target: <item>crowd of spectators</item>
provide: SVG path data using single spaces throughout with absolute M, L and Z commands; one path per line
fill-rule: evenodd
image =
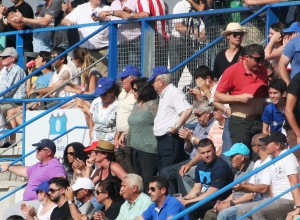
M 21 202 L 13 205 L 4 213 L 3 220 L 19 215 L 27 219 L 129 219 L 167 219 L 209 196 L 223 187 L 300 143 L 299 85 L 299 40 L 300 26 L 298 20 L 286 28 L 287 20 L 271 24 L 269 32 L 269 41 L 265 48 L 258 44 L 243 45 L 243 40 L 249 31 L 236 22 L 228 23 L 226 29 L 219 33 L 228 43 L 228 48 L 218 51 L 213 62 L 201 64 L 195 61 L 186 66 L 193 77 L 193 88 L 187 87 L 186 93 L 177 87 L 183 68 L 171 74 L 168 68 L 168 58 L 171 69 L 195 52 L 195 42 L 204 43 L 206 34 L 205 25 L 209 24 L 211 18 L 205 16 L 200 18 L 176 19 L 172 21 L 173 31 L 169 34 L 166 20 L 155 22 L 155 65 L 149 78 L 142 77 L 138 66 L 140 62 L 140 29 L 138 25 L 120 24 L 118 37 L 120 54 L 117 59 L 126 59 L 128 63 L 118 75 L 120 83 L 107 76 L 108 28 L 100 32 L 71 52 L 71 60 L 64 55 L 44 69 L 36 80 L 31 79 L 5 94 L 4 98 L 47 97 L 66 97 L 75 94 L 93 94 L 98 97 L 91 102 L 77 98 L 62 108 L 74 107 L 82 110 L 89 128 L 90 146 L 86 147 L 77 141 L 66 146 L 62 163 L 55 157 L 56 147 L 53 141 L 45 139 L 33 145 L 37 147 L 36 156 L 39 162 L 30 167 L 1 164 L 1 172 L 7 171 L 29 179 Z M 12 8 L 0 7 L 0 29 L 9 31 L 51 25 L 70 25 L 122 19 L 129 19 L 168 14 L 167 6 L 162 0 L 150 1 L 144 0 L 130 1 L 114 0 L 111 7 L 102 4 L 101 0 L 92 0 L 78 5 L 56 1 L 48 1 L 36 18 L 29 14 L 28 4 L 20 0 Z M 181 219 L 236 219 L 270 198 L 278 195 L 299 182 L 300 153 L 297 151 L 241 183 L 185 216 Z M 31 40 L 25 41 L 24 50 L 38 52 L 34 67 L 39 68 L 65 51 L 72 38 L 67 31 L 56 31 L 49 39 L 36 33 L 33 37 L 33 50 L 29 45 Z M 300 189 L 296 188 L 279 199 L 247 218 L 255 219 L 291 219 L 300 213 Z M 25 72 L 17 63 L 19 55 L 14 47 L 16 43 L 7 39 L 7 48 L 0 54 L 0 91 L 4 91 L 26 76 Z M 10 103 L 0 103 L 0 127 L 14 127 L 22 123 L 22 115 L 16 115 L 23 107 Z M 173 13 L 193 12 L 217 8 L 216 2 L 204 1 L 181 0 L 175 5 Z M 78 39 L 83 39 L 100 27 L 95 26 L 77 29 Z M 58 101 L 31 104 L 29 110 L 46 109 L 55 105 Z M 2 145 L 7 141 L 9 145 L 16 141 L 13 135 L 8 140 L 2 140 Z M 243 4 L 250 6 L 254 4 L 252 0 L 245 0 Z M 255 5 L 274 2 L 256 0 Z M 90 64 L 100 59 L 95 68 Z M 82 70 L 82 75 L 78 74 L 78 69 Z M 177 200 L 171 195 L 178 195 Z M 194 102 L 192 106 L 188 97 Z

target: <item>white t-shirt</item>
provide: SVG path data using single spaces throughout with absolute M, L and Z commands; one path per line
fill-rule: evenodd
M 299 176 L 299 167 L 298 162 L 294 154 L 290 154 L 287 156 L 270 166 L 269 165 L 269 170 L 271 178 L 271 184 L 273 196 L 274 197 L 285 191 L 291 187 L 288 177 L 290 175 L 294 174 L 298 174 Z M 290 200 L 294 200 L 293 199 L 291 192 L 288 192 L 288 193 L 280 197 L 286 199 Z M 287 151 L 288 150 L 284 150 L 279 154 L 281 154 Z

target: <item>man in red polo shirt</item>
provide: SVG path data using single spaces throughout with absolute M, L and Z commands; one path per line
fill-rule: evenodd
M 215 101 L 223 103 L 230 103 L 231 111 L 232 112 L 229 124 L 229 129 L 233 144 L 242 142 L 250 148 L 251 140 L 252 136 L 262 131 L 262 124 L 261 115 L 263 111 L 265 100 L 268 94 L 267 85 L 268 81 L 266 68 L 261 64 L 264 59 L 264 51 L 263 47 L 257 44 L 252 44 L 243 48 L 240 61 L 226 69 L 223 74 L 218 85 L 214 98 Z

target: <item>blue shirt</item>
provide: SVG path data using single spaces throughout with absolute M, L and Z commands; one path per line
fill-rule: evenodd
M 146 220 L 165 220 L 169 218 L 170 216 L 174 216 L 179 213 L 183 211 L 185 208 L 180 201 L 176 199 L 176 198 L 169 195 L 168 195 L 165 200 L 161 208 L 160 209 L 158 208 L 156 203 L 152 203 L 149 207 L 150 208 L 146 209 L 142 215 L 143 219 Z M 189 220 L 188 214 L 183 217 L 178 219 L 183 220 Z
M 291 62 L 291 74 L 290 76 L 292 80 L 294 76 L 300 72 L 300 43 L 299 45 L 300 40 L 300 36 L 297 36 L 290 40 L 286 45 L 283 51 L 283 54 L 290 58 Z
M 271 103 L 265 107 L 262 117 L 262 121 L 267 124 L 270 125 L 270 130 L 273 131 L 277 131 L 281 132 L 282 128 L 285 118 L 285 114 L 279 111 L 279 110 L 275 104 Z
M 54 73 L 53 72 L 49 72 L 45 74 L 43 74 L 37 78 L 37 79 L 34 83 L 36 89 L 45 88 L 49 87 L 50 82 Z

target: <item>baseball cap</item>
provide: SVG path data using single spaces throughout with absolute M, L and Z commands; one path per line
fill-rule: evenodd
M 97 84 L 96 89 L 94 93 L 94 94 L 98 95 L 102 95 L 104 94 L 112 88 L 115 83 L 116 82 L 112 79 L 107 77 L 104 77 L 100 78 L 97 82 Z
M 39 142 L 31 145 L 34 146 L 38 149 L 41 149 L 47 147 L 55 153 L 56 151 L 56 146 L 54 142 L 52 140 L 48 139 L 41 139 L 43 140 L 39 140 L 41 141 Z
M 299 23 L 298 21 L 294 22 L 290 25 L 291 26 L 283 30 L 284 34 L 285 33 L 300 32 L 300 28 Z
M 282 133 L 278 131 L 273 131 L 273 132 L 265 137 L 261 138 L 259 138 L 260 141 L 267 144 L 271 142 L 276 142 L 285 144 L 287 141 L 287 140 L 286 136 Z
M 120 74 L 119 73 L 119 78 L 124 78 L 130 76 L 134 76 L 139 77 L 141 74 L 139 70 L 136 66 L 128 65 L 127 66 L 126 65 Z
M 242 143 L 235 143 L 231 148 L 229 151 L 223 153 L 224 155 L 228 157 L 238 154 L 247 155 L 245 156 L 250 156 L 250 151 L 246 145 Z
M 158 75 L 167 74 L 169 74 L 170 73 L 166 66 L 156 66 L 158 67 L 154 67 L 152 76 L 148 79 L 148 82 L 152 82 Z
M 84 177 L 82 178 L 77 178 L 76 182 L 75 183 L 72 187 L 72 190 L 75 191 L 80 190 L 78 189 L 83 189 L 94 190 L 94 184 L 91 179 Z
M 114 148 L 115 148 L 114 144 L 111 143 L 111 142 L 103 140 L 99 140 L 97 147 L 93 150 L 103 152 L 110 153 L 114 153 Z
M 12 56 L 13 57 L 18 58 L 18 54 L 16 49 L 12 47 L 7 47 L 0 55 L 0 57 Z
M 84 151 L 87 152 L 94 150 L 97 146 L 99 141 L 95 141 L 93 142 L 92 142 L 90 146 L 85 148 Z
M 48 181 L 42 181 L 37 187 L 32 190 L 33 191 L 37 191 L 41 190 L 47 193 L 49 192 L 49 186 L 50 186 Z

